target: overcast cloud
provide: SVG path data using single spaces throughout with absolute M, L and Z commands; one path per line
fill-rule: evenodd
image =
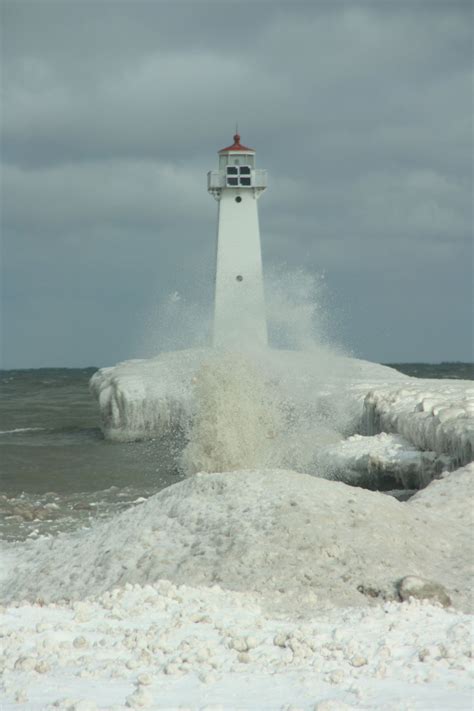
M 472 2 L 430 0 L 399 2 L 286 2 L 61 0 L 2 0 L 2 175 L 3 367 L 111 365 L 125 358 L 151 355 L 144 345 L 160 340 L 155 311 L 176 290 L 190 307 L 182 323 L 211 304 L 217 203 L 206 193 L 206 172 L 216 166 L 216 151 L 230 142 L 237 119 L 243 142 L 256 148 L 259 165 L 269 169 L 269 188 L 259 203 L 263 256 L 266 269 L 281 266 L 325 275 L 327 308 L 337 337 L 355 355 L 378 361 L 472 360 L 473 356 L 472 133 Z

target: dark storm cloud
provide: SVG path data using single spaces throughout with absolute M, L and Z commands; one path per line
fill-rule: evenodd
M 228 142 L 238 119 L 244 141 L 258 148 L 259 162 L 270 170 L 270 188 L 260 203 L 265 263 L 284 263 L 326 273 L 336 306 L 348 312 L 344 336 L 349 346 L 372 359 L 438 359 L 470 357 L 471 285 L 472 169 L 471 106 L 472 5 L 461 2 L 361 3 L 195 2 L 3 2 L 3 224 L 6 283 L 4 298 L 6 364 L 111 362 L 132 355 L 151 292 L 157 298 L 176 288 L 199 298 L 200 280 L 211 280 L 216 206 L 205 194 L 205 172 L 214 166 L 215 151 Z M 441 312 L 456 323 L 443 334 L 438 323 Z M 56 343 L 66 333 L 71 347 Z M 34 355 L 41 339 L 41 358 Z

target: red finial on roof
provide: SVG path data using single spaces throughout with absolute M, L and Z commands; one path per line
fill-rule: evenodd
M 255 152 L 254 149 L 241 145 L 240 141 L 241 135 L 237 132 L 233 135 L 234 142 L 232 145 L 227 147 L 220 150 L 219 153 L 223 153 L 231 151 L 242 151 Z

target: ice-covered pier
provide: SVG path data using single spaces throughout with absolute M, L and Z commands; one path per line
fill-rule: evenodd
M 127 361 L 112 368 L 101 369 L 92 377 L 91 388 L 99 402 L 104 435 L 107 439 L 125 441 L 151 439 L 178 432 L 188 437 L 200 410 L 209 406 L 220 411 L 220 422 L 215 422 L 212 436 L 217 440 L 229 439 L 223 428 L 239 428 L 239 420 L 248 421 L 255 417 L 255 427 L 269 416 L 273 424 L 260 433 L 260 443 L 271 437 L 272 452 L 265 461 L 254 458 L 246 462 L 244 451 L 238 463 L 242 466 L 287 466 L 325 476 L 345 476 L 356 484 L 359 476 L 369 471 L 382 475 L 385 471 L 407 488 L 424 486 L 443 470 L 452 470 L 472 461 L 474 448 L 474 388 L 469 380 L 425 380 L 408 377 L 386 366 L 318 351 L 307 353 L 267 350 L 248 358 L 248 368 L 239 356 L 234 374 L 232 356 L 203 349 L 164 353 L 154 359 Z M 207 378 L 206 389 L 199 387 L 204 373 L 221 368 L 220 382 Z M 211 456 L 206 469 L 220 471 L 218 461 L 213 469 Z M 247 379 L 250 370 L 254 370 L 252 383 Z

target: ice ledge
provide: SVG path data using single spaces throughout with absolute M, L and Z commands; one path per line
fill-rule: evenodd
M 391 386 L 373 389 L 366 395 L 364 402 L 364 434 L 373 435 L 383 432 L 400 434 L 419 449 L 433 451 L 440 455 L 447 455 L 452 459 L 454 467 L 466 465 L 473 460 L 474 444 L 474 388 L 471 381 L 453 380 L 420 380 L 402 388 Z
M 405 438 L 397 434 L 382 433 L 371 436 L 354 435 L 341 442 L 321 449 L 317 459 L 319 475 L 323 475 L 327 478 L 339 479 L 348 484 L 386 491 L 390 490 L 394 481 L 406 490 L 411 490 L 423 488 L 444 471 L 452 470 L 454 466 L 450 457 L 431 451 L 420 451 Z
M 113 367 L 103 368 L 97 371 L 90 380 L 90 390 L 99 403 L 102 430 L 106 439 L 118 441 L 132 441 L 144 439 L 150 439 L 185 426 L 190 416 L 192 396 L 192 378 L 207 351 L 197 349 L 170 353 L 153 359 L 125 361 Z

